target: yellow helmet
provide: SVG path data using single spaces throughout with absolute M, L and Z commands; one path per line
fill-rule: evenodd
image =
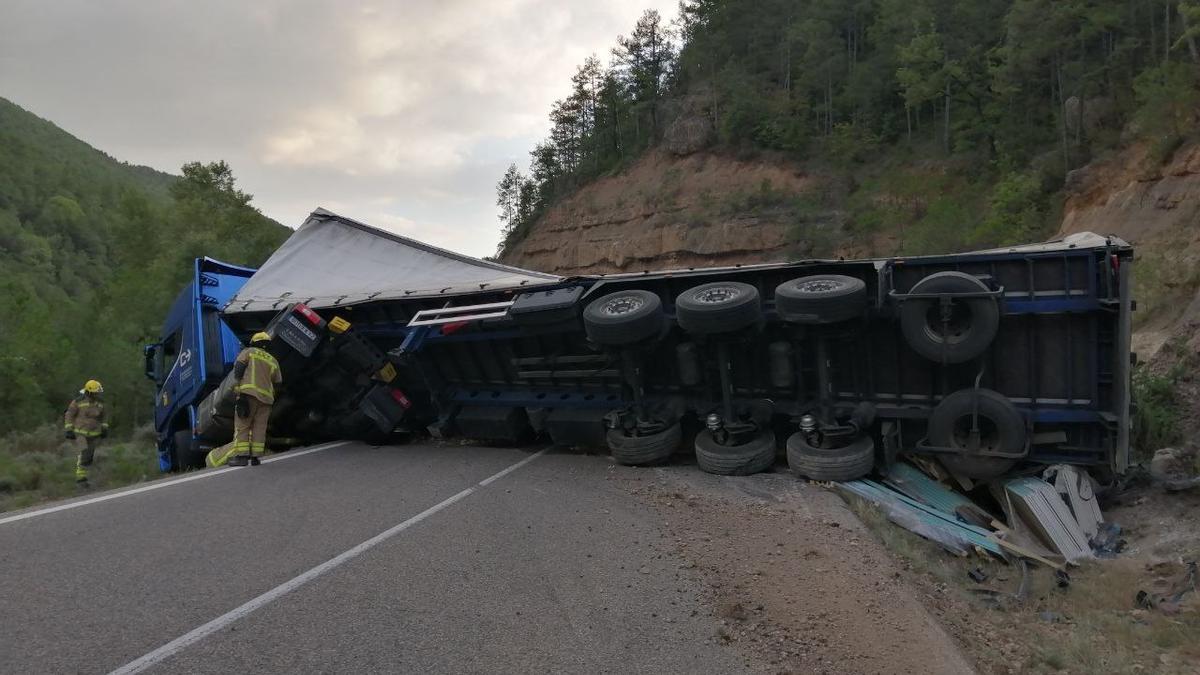
M 86 382 L 83 388 L 84 392 L 94 394 L 98 394 L 103 393 L 103 387 L 99 381 L 93 379 Z
M 265 332 L 256 332 L 251 338 L 250 343 L 255 344 L 261 342 L 268 342 L 271 340 L 271 336 Z

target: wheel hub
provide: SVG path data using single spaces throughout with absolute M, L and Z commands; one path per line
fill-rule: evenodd
M 838 280 L 828 279 L 820 279 L 800 283 L 796 286 L 798 291 L 804 293 L 822 293 L 837 290 L 842 288 L 846 285 Z
M 727 286 L 719 286 L 702 290 L 697 292 L 693 295 L 693 299 L 698 302 L 706 304 L 714 304 L 727 301 L 741 296 L 741 291 L 735 287 Z
M 1000 436 L 998 427 L 993 420 L 980 414 L 978 418 L 978 439 L 976 448 L 972 424 L 972 415 L 965 415 L 956 420 L 953 429 L 953 441 L 955 446 L 962 449 L 980 452 L 984 454 L 989 454 L 1000 450 Z
M 928 311 L 926 319 L 926 331 L 931 340 L 948 344 L 956 344 L 962 341 L 971 329 L 972 323 L 972 314 L 970 309 L 962 303 L 954 302 L 949 306 L 949 311 L 943 314 L 943 308 L 938 304 L 933 304 Z
M 636 296 L 631 295 L 629 296 L 622 296 L 614 298 L 605 303 L 600 309 L 600 313 L 611 316 L 615 316 L 628 314 L 637 310 L 645 305 L 645 300 Z

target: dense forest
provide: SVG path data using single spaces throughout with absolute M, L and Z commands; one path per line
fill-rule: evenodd
M 190 259 L 203 254 L 237 263 L 260 264 L 289 232 L 250 205 L 250 196 L 238 190 L 225 162 L 186 164 L 182 178 L 119 162 L 15 105 L 0 98 L 0 434 L 55 421 L 86 378 L 103 381 L 118 433 L 150 418 L 152 387 L 142 374 L 141 345 L 155 337 L 170 302 L 190 275 Z
M 1166 157 L 1188 134 L 1200 102 L 1200 0 L 682 0 L 677 21 L 668 24 L 654 11 L 646 11 L 628 36 L 619 37 L 607 63 L 593 56 L 578 67 L 567 95 L 550 110 L 551 134 L 533 149 L 527 173 L 512 164 L 497 187 L 504 232 L 501 250 L 519 240 L 546 209 L 595 177 L 619 171 L 648 149 L 682 134 L 699 137 L 715 152 L 766 153 L 848 175 L 840 202 L 847 206 L 850 230 L 916 225 L 924 239 L 943 247 L 999 243 L 1040 236 L 1052 218 L 1055 199 L 1071 172 L 1099 153 L 1135 140 L 1152 144 L 1152 156 Z M 892 174 L 861 169 L 932 160 L 945 161 L 958 175 L 932 185 L 902 186 Z M 927 190 L 920 213 L 894 213 L 871 202 L 869 191 L 879 181 L 890 181 L 889 194 Z

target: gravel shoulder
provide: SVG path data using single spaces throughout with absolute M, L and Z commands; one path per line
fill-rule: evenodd
M 615 476 L 630 494 L 658 513 L 670 551 L 698 573 L 721 629 L 711 640 L 729 644 L 769 673 L 969 673 L 975 670 L 953 639 L 917 599 L 891 556 L 835 493 L 785 474 L 763 474 L 746 477 L 721 477 L 704 474 L 689 466 L 674 466 L 648 470 L 620 470 Z

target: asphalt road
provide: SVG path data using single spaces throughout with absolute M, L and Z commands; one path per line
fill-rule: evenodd
M 738 673 L 749 668 L 740 655 L 710 638 L 718 629 L 686 569 L 648 545 L 656 536 L 655 516 L 608 479 L 608 458 L 462 446 L 372 447 L 348 443 L 254 467 L 230 470 L 99 501 L 75 500 L 73 508 L 0 515 L 0 672 L 206 672 L 567 672 Z

